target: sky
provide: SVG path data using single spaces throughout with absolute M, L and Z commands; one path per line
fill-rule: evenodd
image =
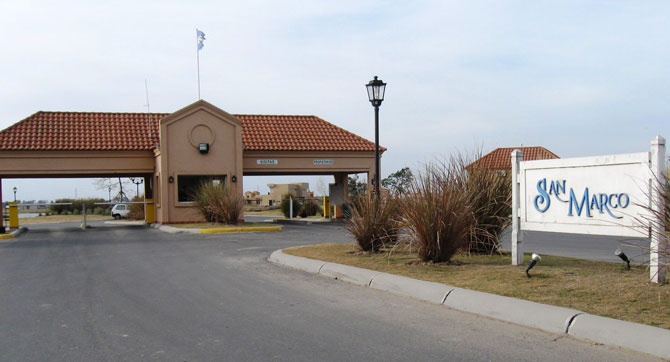
M 407 166 L 416 169 L 424 163 L 457 152 L 488 152 L 498 147 L 543 146 L 562 157 L 573 157 L 647 151 L 654 135 L 670 136 L 670 35 L 667 24 L 670 2 L 664 1 L 393 1 L 168 1 L 14 1 L 0 0 L 0 130 L 40 111 L 146 112 L 145 78 L 152 112 L 173 112 L 197 100 L 196 27 L 207 34 L 200 56 L 201 98 L 233 114 L 313 114 L 374 142 L 374 114 L 363 86 L 375 75 L 388 84 L 380 113 L 380 144 L 388 148 L 382 159 L 382 177 Z M 18 187 L 18 199 L 53 199 L 63 197 L 107 197 L 107 191 L 95 190 L 91 180 L 5 180 L 1 183 L 3 200 L 13 199 L 12 187 Z M 267 192 L 266 183 L 308 181 L 312 190 L 326 189 L 331 177 L 244 177 L 244 189 Z

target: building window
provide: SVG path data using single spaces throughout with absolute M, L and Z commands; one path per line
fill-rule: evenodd
M 225 183 L 226 177 L 225 175 L 180 175 L 177 177 L 178 195 L 178 202 L 193 202 L 198 189 L 203 183 L 210 182 L 217 184 L 218 183 Z

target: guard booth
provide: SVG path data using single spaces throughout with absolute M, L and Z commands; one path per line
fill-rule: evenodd
M 144 178 L 147 222 L 156 222 L 164 224 L 204 222 L 190 198 L 191 192 L 203 179 L 217 179 L 229 185 L 237 192 L 243 193 L 243 175 L 333 175 L 336 183 L 331 186 L 330 203 L 340 207 L 347 201 L 347 179 L 349 173 L 367 173 L 369 181 L 374 179 L 374 143 L 334 125 L 316 116 L 274 115 L 233 115 L 203 100 L 171 113 L 38 112 L 0 132 L 0 187 L 3 178 L 126 177 Z

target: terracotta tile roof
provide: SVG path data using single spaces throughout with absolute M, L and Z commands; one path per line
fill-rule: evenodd
M 0 150 L 152 150 L 159 141 L 159 120 L 169 113 L 152 113 L 150 122 L 146 113 L 57 112 L 40 111 L 13 125 L 0 132 Z M 235 115 L 243 124 L 242 134 L 245 150 L 264 151 L 374 151 L 374 143 L 336 126 L 315 116 L 279 115 Z
M 511 169 L 511 152 L 516 149 L 523 151 L 523 160 L 528 161 L 532 160 L 551 159 L 556 159 L 560 157 L 543 147 L 537 146 L 535 147 L 514 147 L 498 148 L 491 152 L 485 155 L 468 166 L 468 168 L 473 167 L 482 167 L 492 169 Z

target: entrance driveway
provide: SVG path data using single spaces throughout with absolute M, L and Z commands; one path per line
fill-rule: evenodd
M 347 235 L 336 225 L 287 225 L 284 232 L 198 235 L 188 234 L 169 234 L 146 227 L 123 227 L 92 223 L 95 227 L 87 231 L 50 225 L 37 227 L 15 241 L 0 244 L 0 358 L 4 361 L 261 361 L 431 361 L 442 360 L 477 361 L 543 360 L 618 361 L 647 360 L 644 356 L 593 345 L 572 339 L 454 311 L 445 308 L 272 265 L 265 260 L 273 250 L 301 244 L 347 241 Z

